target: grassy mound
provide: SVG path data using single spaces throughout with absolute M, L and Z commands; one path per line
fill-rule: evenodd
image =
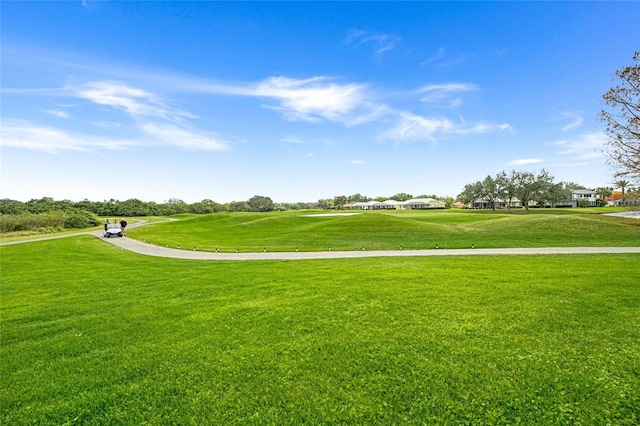
M 306 251 L 339 250 L 358 250 L 364 246 L 367 250 L 422 249 L 434 248 L 437 243 L 440 248 L 467 248 L 473 245 L 484 248 L 525 247 L 595 246 L 640 246 L 640 227 L 628 226 L 638 220 L 582 213 L 575 209 L 573 214 L 565 210 L 543 211 L 526 215 L 501 213 L 440 211 L 436 212 L 367 212 L 352 216 L 309 217 L 298 212 L 258 213 L 220 213 L 183 219 L 179 221 L 132 229 L 127 233 L 130 237 L 172 247 L 193 248 L 204 251 L 261 251 L 266 248 L 270 251 Z

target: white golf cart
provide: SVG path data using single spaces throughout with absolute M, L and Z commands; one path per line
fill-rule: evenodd
M 112 223 L 114 224 L 108 223 L 110 224 L 106 224 L 105 229 L 103 233 L 104 238 L 117 237 L 123 237 L 123 231 L 122 233 L 121 225 L 117 223 Z

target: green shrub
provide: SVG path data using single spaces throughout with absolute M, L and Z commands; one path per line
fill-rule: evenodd
M 19 214 L 0 214 L 0 233 L 4 233 L 30 231 L 39 231 L 46 230 L 55 232 L 67 228 L 75 229 L 92 227 L 97 225 L 101 222 L 95 215 L 84 210 L 72 209 L 68 211 L 56 211 L 40 213 L 36 214 L 27 212 L 23 212 Z
M 49 228 L 60 229 L 64 228 L 66 217 L 63 212 L 52 212 L 36 214 L 24 212 L 19 214 L 0 215 L 0 232 L 6 233 L 10 232 L 14 232 L 35 230 L 43 228 Z
M 75 209 L 65 213 L 67 216 L 64 225 L 65 228 L 73 228 L 75 229 L 92 227 L 100 224 L 100 220 L 92 213 L 84 210 Z

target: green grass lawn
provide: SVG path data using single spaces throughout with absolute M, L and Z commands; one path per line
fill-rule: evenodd
M 156 258 L 132 254 L 88 236 L 1 247 L 0 424 L 436 424 L 638 424 L 640 420 L 640 255 L 512 256 L 361 259 L 306 261 L 207 262 Z M 463 223 L 471 227 L 503 219 L 490 217 Z
M 129 230 L 128 237 L 168 246 L 209 251 L 233 252 L 237 250 L 254 252 L 266 249 L 270 251 L 309 251 L 338 250 L 357 250 L 365 246 L 367 250 L 422 249 L 434 248 L 437 243 L 440 248 L 469 248 L 472 244 L 480 248 L 584 246 L 640 246 L 640 221 L 596 214 L 590 209 L 544 209 L 525 214 L 511 214 L 487 211 L 473 212 L 457 210 L 412 212 L 366 212 L 353 216 L 331 217 L 308 217 L 306 212 L 242 213 L 218 213 Z

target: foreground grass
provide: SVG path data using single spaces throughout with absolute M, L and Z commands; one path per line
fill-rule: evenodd
M 146 424 L 392 424 L 397 423 L 444 424 L 638 424 L 640 418 L 640 255 L 621 255 L 443 258 L 405 258 L 276 262 L 206 262 L 151 258 L 128 253 L 87 236 L 0 248 L 2 275 L 0 423 L 13 425 L 83 423 Z
M 130 230 L 127 236 L 157 244 L 207 251 L 273 251 L 307 251 L 338 250 L 358 250 L 364 246 L 367 250 L 422 249 L 434 248 L 436 244 L 441 248 L 468 248 L 472 245 L 484 248 L 584 246 L 640 246 L 640 228 L 638 220 L 594 214 L 590 209 L 538 210 L 528 214 L 509 214 L 503 212 L 478 211 L 366 212 L 352 216 L 324 217 L 308 217 L 305 212 L 244 213 L 219 213 Z

